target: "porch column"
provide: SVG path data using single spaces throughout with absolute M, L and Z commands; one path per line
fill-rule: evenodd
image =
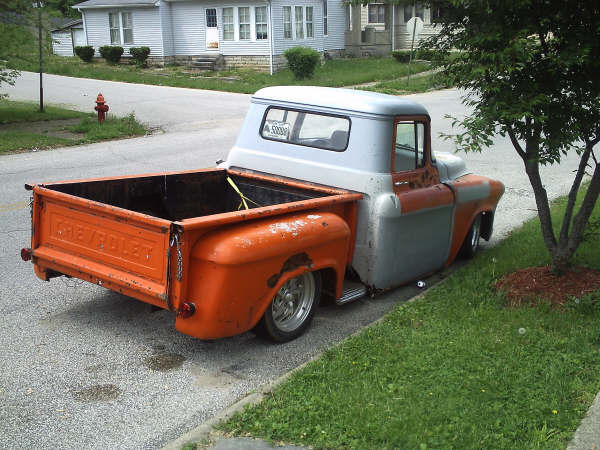
M 388 3 L 386 3 L 384 7 L 385 9 L 384 19 L 385 21 L 385 30 L 389 30 L 393 27 L 391 25 L 392 23 L 392 14 L 393 8 L 392 10 L 392 5 Z
M 353 4 L 351 9 L 352 15 L 351 22 L 352 20 L 352 45 L 361 45 L 362 41 L 361 32 L 362 34 L 361 27 L 362 29 L 361 18 L 361 4 Z

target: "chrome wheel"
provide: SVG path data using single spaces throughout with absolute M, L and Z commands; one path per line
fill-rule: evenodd
M 316 284 L 313 274 L 309 272 L 287 281 L 279 290 L 272 301 L 271 309 L 274 325 L 280 330 L 284 332 L 292 332 L 302 326 L 312 309 L 313 304 L 315 300 Z
M 286 342 L 294 339 L 303 334 L 310 324 L 318 306 L 321 295 L 321 275 L 319 271 L 305 273 L 284 283 L 276 293 L 260 321 L 252 331 L 258 335 L 279 342 Z

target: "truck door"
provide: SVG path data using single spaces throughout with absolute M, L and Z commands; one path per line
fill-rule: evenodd
M 391 157 L 391 171 L 394 193 L 399 204 L 400 214 L 395 216 L 394 237 L 390 243 L 393 247 L 393 267 L 398 280 L 408 281 L 426 273 L 434 271 L 443 266 L 447 258 L 450 247 L 454 200 L 453 192 L 446 186 L 441 184 L 431 149 L 430 122 L 427 116 L 395 118 L 393 150 Z

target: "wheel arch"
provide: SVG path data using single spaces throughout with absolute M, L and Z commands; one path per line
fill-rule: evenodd
M 340 217 L 331 213 L 303 213 L 249 222 L 239 226 L 220 229 L 203 236 L 193 248 L 190 260 L 190 275 L 186 301 L 193 301 L 197 309 L 193 317 L 176 319 L 176 326 L 179 331 L 199 338 L 210 339 L 230 336 L 250 330 L 258 323 L 276 293 L 285 282 L 306 272 L 324 270 L 326 286 L 335 285 L 334 293 L 341 293 L 349 248 L 350 230 L 346 222 Z
M 487 209 L 480 211 L 482 215 L 481 232 L 481 237 L 488 241 L 489 241 L 492 235 L 493 231 L 493 227 L 495 211 Z

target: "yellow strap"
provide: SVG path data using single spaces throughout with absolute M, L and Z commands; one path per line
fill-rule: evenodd
M 249 208 L 244 195 L 241 192 L 237 186 L 234 182 L 230 177 L 226 177 L 228 182 L 240 197 L 241 198 L 241 202 L 239 206 L 238 205 L 238 210 L 241 208 L 242 204 L 247 211 Z

